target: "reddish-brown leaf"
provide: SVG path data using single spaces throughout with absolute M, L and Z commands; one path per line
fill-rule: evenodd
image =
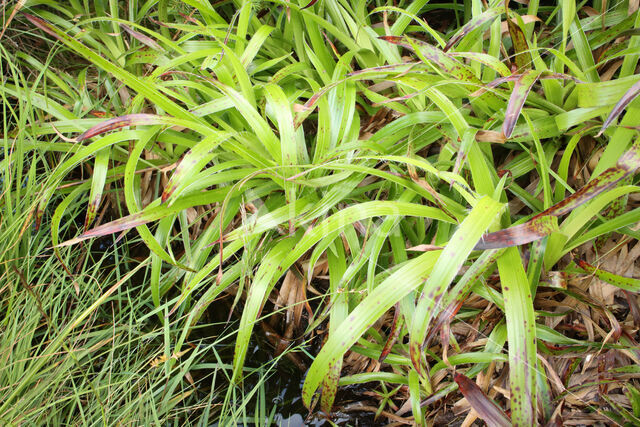
M 122 28 L 133 37 L 142 43 L 151 48 L 157 50 L 163 50 L 161 46 L 154 40 L 152 38 L 132 29 L 132 28 L 127 25 L 120 23 L 120 27 Z
M 506 138 L 510 137 L 516 124 L 526 100 L 527 96 L 540 75 L 540 71 L 530 70 L 522 74 L 516 82 L 508 103 L 503 124 L 502 131 Z
M 68 240 L 58 245 L 59 247 L 70 246 L 93 237 L 98 237 L 123 231 L 145 224 L 157 219 L 156 217 L 144 217 L 142 211 L 99 226 L 85 232 L 76 238 Z
M 486 423 L 488 426 L 511 427 L 511 421 L 507 415 L 470 379 L 464 375 L 456 373 L 454 379 L 463 395 L 467 400 L 471 406 Z
M 55 38 L 59 40 L 62 40 L 60 36 L 55 32 L 50 24 L 44 20 L 38 17 L 23 12 L 23 15 L 33 24 L 38 28 Z
M 597 135 L 598 136 L 602 135 L 612 122 L 618 117 L 631 101 L 637 97 L 640 93 L 640 79 L 626 92 L 614 107 L 609 115 L 605 121 L 600 131 Z
M 431 327 L 425 341 L 427 346 L 437 331 L 443 329 L 443 327 L 449 325 L 462 306 L 463 300 L 458 298 L 456 301 L 448 305 L 439 315 L 437 319 Z M 441 344 L 443 347 L 447 346 L 449 341 L 449 336 L 441 340 Z
M 381 354 L 378 360 L 379 362 L 383 362 L 390 353 L 399 336 L 402 329 L 403 323 L 402 316 L 400 312 L 399 302 L 395 306 L 394 318 L 391 327 L 388 338 L 381 352 Z
M 537 215 L 525 223 L 485 235 L 475 248 L 477 250 L 493 249 L 521 245 L 541 238 L 553 232 L 557 225 L 551 217 L 556 217 L 566 214 L 583 204 L 616 185 L 623 179 L 635 172 L 640 166 L 640 140 L 619 159 L 616 166 L 608 169 L 572 195 Z
M 491 22 L 498 16 L 502 13 L 499 7 L 495 7 L 484 12 L 475 18 L 470 21 L 466 24 L 453 36 L 451 38 L 444 48 L 444 52 L 446 52 L 454 45 L 460 40 L 468 34 L 475 29 L 480 27 L 489 22 Z
M 482 250 L 503 248 L 522 245 L 540 239 L 558 229 L 557 220 L 554 216 L 546 215 L 545 216 L 535 217 L 527 222 L 485 235 L 476 246 L 474 250 Z
M 76 138 L 76 141 L 80 142 L 99 135 L 109 131 L 118 129 L 129 126 L 142 125 L 161 124 L 166 123 L 166 119 L 160 116 L 149 114 L 140 113 L 138 114 L 131 114 L 113 118 L 105 121 L 91 128 Z
M 303 10 L 311 7 L 316 3 L 317 3 L 318 0 L 311 0 L 308 4 L 301 8 L 301 10 Z

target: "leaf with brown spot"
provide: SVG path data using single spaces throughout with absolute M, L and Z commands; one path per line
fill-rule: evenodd
M 311 7 L 315 4 L 316 4 L 318 0 L 311 0 L 308 4 L 301 8 L 300 10 L 304 10 Z
M 526 244 L 539 239 L 558 230 L 558 224 L 556 216 L 542 216 L 534 218 L 527 222 L 485 235 L 476 246 L 474 250 L 479 250 L 496 249 Z
M 509 138 L 512 134 L 527 97 L 533 86 L 540 76 L 540 72 L 535 70 L 529 70 L 522 74 L 516 82 L 508 103 L 502 128 L 502 131 L 506 138 Z
M 463 395 L 467 400 L 471 406 L 478 414 L 489 426 L 510 427 L 512 424 L 509 418 L 473 381 L 464 375 L 456 373 L 454 379 Z
M 635 99 L 640 93 L 640 79 L 626 92 L 614 107 L 609 115 L 605 121 L 600 131 L 596 136 L 601 136 L 614 120 L 618 117 L 631 101 Z
M 438 48 L 426 42 L 420 40 L 397 36 L 382 36 L 378 38 L 384 40 L 390 43 L 401 46 L 407 49 L 414 51 L 418 56 L 431 62 L 436 65 L 438 69 L 453 76 L 461 80 L 476 83 L 482 83 L 469 68 Z
M 640 139 L 618 160 L 616 166 L 608 169 L 573 194 L 537 215 L 525 223 L 485 235 L 475 248 L 477 250 L 494 249 L 522 245 L 539 239 L 553 232 L 558 225 L 550 217 L 557 217 L 568 213 L 611 188 L 615 187 L 619 182 L 634 173 L 640 166 Z
M 167 185 L 165 187 L 161 196 L 161 203 L 165 203 L 171 196 L 175 201 L 181 193 L 198 179 L 201 178 L 199 174 L 207 163 L 214 157 L 214 150 L 218 145 L 232 137 L 234 133 L 221 131 L 219 132 L 213 132 L 194 146 L 189 151 L 179 162 Z
M 347 77 L 356 76 L 360 74 L 375 72 L 384 72 L 388 70 L 395 71 L 400 71 L 399 68 L 406 68 L 406 70 L 401 70 L 404 72 L 408 71 L 412 67 L 418 64 L 418 62 L 410 62 L 406 63 L 398 64 L 393 64 L 380 66 L 367 68 L 354 71 L 346 74 Z
M 507 4 L 505 4 L 505 8 L 507 17 L 507 24 L 512 41 L 515 55 L 515 61 L 518 71 L 521 72 L 531 68 L 532 58 L 529 50 L 529 46 L 522 28 L 509 16 L 512 15 L 516 15 L 514 12 L 510 11 Z M 520 17 L 517 15 L 516 19 Z
M 375 75 L 381 73 L 404 72 L 408 71 L 412 67 L 418 64 L 416 63 L 409 63 L 405 64 L 395 64 L 369 68 L 360 70 L 347 74 L 345 78 L 333 82 L 327 85 L 312 95 L 304 104 L 297 107 L 296 116 L 294 122 L 294 127 L 296 130 L 316 107 L 316 105 L 323 95 L 327 94 L 332 89 L 348 81 L 357 80 L 363 80 L 370 75 Z
M 472 31 L 483 26 L 487 23 L 491 22 L 502 13 L 499 7 L 495 7 L 486 11 L 474 18 L 458 30 L 455 35 L 451 37 L 451 38 L 444 48 L 444 52 L 446 52 L 455 44 Z
M 342 366 L 342 359 L 337 359 L 330 367 L 327 375 L 323 381 L 323 386 L 320 401 L 321 405 L 321 409 L 327 413 L 330 413 L 337 393 L 340 374 Z
M 120 23 L 120 27 L 122 28 L 133 37 L 145 45 L 153 49 L 158 50 L 163 50 L 161 46 L 157 42 L 151 38 L 139 32 L 134 30 L 126 24 Z
M 624 290 L 637 293 L 640 292 L 640 280 L 615 274 L 601 269 L 586 262 L 580 259 L 579 258 L 576 262 L 581 269 L 597 277 L 603 281 Z
M 430 66 L 433 71 L 447 78 L 454 78 L 466 83 L 474 87 L 482 86 L 483 82 L 477 77 L 471 67 L 462 62 L 457 60 L 454 55 L 444 52 L 440 49 L 426 42 L 408 37 L 390 36 L 381 36 L 380 39 L 396 45 L 404 47 L 411 50 L 426 64 Z M 504 104 L 503 100 L 493 93 L 489 93 L 484 100 L 492 108 L 496 110 L 504 108 Z
M 106 132 L 130 126 L 143 125 L 150 125 L 165 124 L 168 120 L 163 117 L 151 114 L 137 113 L 139 114 L 131 114 L 113 118 L 105 121 L 89 129 L 76 138 L 76 142 L 80 142 L 85 140 L 102 134 Z
M 52 26 L 47 22 L 40 18 L 27 13 L 22 13 L 27 19 L 29 21 L 37 27 L 46 33 L 50 35 L 58 40 L 62 40 L 60 36 L 54 31 Z

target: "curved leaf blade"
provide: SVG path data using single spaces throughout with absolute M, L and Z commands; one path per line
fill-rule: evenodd
M 505 206 L 486 196 L 479 200 L 470 213 L 461 224 L 443 250 L 436 266 L 426 281 L 413 316 L 412 324 L 410 326 L 410 355 L 414 368 L 420 373 L 424 373 L 421 364 L 421 348 L 426 336 L 427 330 L 435 314 L 435 306 L 441 299 L 447 286 L 451 283 L 484 232 L 491 224 Z
M 640 93 L 640 79 L 626 92 L 614 107 L 609 115 L 603 124 L 601 129 L 596 136 L 601 136 L 604 132 L 619 115 L 620 115 L 630 102 L 634 100 Z

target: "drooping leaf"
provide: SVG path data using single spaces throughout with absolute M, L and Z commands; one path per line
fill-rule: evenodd
M 640 168 L 640 140 L 618 160 L 617 166 L 608 169 L 570 196 L 552 206 L 525 223 L 485 235 L 480 243 L 476 246 L 475 250 L 493 249 L 521 245 L 541 238 L 553 232 L 557 226 L 550 217 L 558 217 L 568 213 L 611 188 Z

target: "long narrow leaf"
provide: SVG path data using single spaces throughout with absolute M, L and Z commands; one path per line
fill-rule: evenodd
M 414 367 L 419 373 L 424 373 L 421 364 L 421 348 L 426 336 L 427 330 L 435 314 L 434 307 L 441 299 L 446 288 L 454 278 L 484 232 L 495 219 L 502 209 L 503 205 L 486 196 L 477 202 L 473 209 L 454 234 L 442 253 L 434 270 L 428 278 L 422 290 L 410 327 L 410 354 Z

